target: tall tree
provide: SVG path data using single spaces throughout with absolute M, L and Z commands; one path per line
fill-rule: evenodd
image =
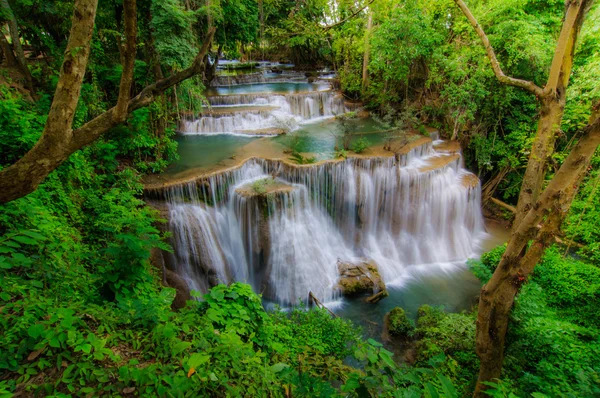
M 475 396 L 484 396 L 485 383 L 500 376 L 504 354 L 505 338 L 511 309 L 516 295 L 549 245 L 564 219 L 593 154 L 600 143 L 599 103 L 595 106 L 589 124 L 579 142 L 571 152 L 547 187 L 542 190 L 547 168 L 547 161 L 553 152 L 556 135 L 560 127 L 566 100 L 566 92 L 574 57 L 576 42 L 586 14 L 594 0 L 570 0 L 566 2 L 565 14 L 546 85 L 542 88 L 530 81 L 519 79 L 505 75 L 502 70 L 487 36 L 463 0 L 455 0 L 480 38 L 497 79 L 503 84 L 522 88 L 536 95 L 541 107 L 538 127 L 521 188 L 513 229 L 505 252 L 491 279 L 482 289 L 480 297 L 477 324 L 476 345 L 481 364 Z
M 136 0 L 124 0 L 124 37 L 120 45 L 122 73 L 117 104 L 73 131 L 72 125 L 90 52 L 90 47 L 98 0 L 75 0 L 71 30 L 55 93 L 45 126 L 40 138 L 33 148 L 14 164 L 0 172 L 0 203 L 5 203 L 24 196 L 33 191 L 45 178 L 74 152 L 98 139 L 103 133 L 125 121 L 129 113 L 152 103 L 156 97 L 169 88 L 191 77 L 201 73 L 205 67 L 203 62 L 215 32 L 215 28 L 209 30 L 191 66 L 147 86 L 135 96 L 131 96 L 133 81 L 137 31 Z

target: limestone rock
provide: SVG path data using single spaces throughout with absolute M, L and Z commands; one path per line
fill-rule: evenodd
M 338 289 L 346 296 L 355 296 L 367 293 L 374 294 L 366 301 L 374 303 L 387 296 L 386 287 L 379 273 L 377 265 L 373 260 L 365 260 L 358 263 L 344 262 L 338 260 L 337 266 L 340 277 L 338 284 Z
M 167 269 L 165 269 L 165 274 L 164 274 L 166 285 L 175 289 L 176 293 L 173 303 L 171 305 L 173 309 L 179 309 L 185 307 L 187 301 L 192 299 L 190 294 L 190 290 L 186 282 L 178 275 L 174 272 Z

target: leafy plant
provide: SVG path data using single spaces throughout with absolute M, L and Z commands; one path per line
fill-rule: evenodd
M 352 143 L 351 147 L 352 151 L 358 154 L 362 153 L 365 150 L 369 148 L 370 144 L 370 143 L 368 139 L 364 137 L 360 137 Z

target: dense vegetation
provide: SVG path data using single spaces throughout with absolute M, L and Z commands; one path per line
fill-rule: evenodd
M 211 71 L 169 89 L 148 107 L 134 111 L 125 122 L 67 159 L 35 192 L 0 207 L 0 395 L 106 396 L 465 396 L 472 393 L 480 363 L 475 352 L 475 313 L 447 314 L 440 308 L 422 307 L 412 335 L 418 352 L 414 366 L 396 364 L 391 353 L 375 340 L 364 340 L 356 327 L 323 311 L 265 312 L 260 300 L 247 285 L 216 286 L 203 298 L 176 312 L 171 309 L 174 291 L 161 286 L 162 273 L 149 263 L 153 248 L 169 249 L 157 223 L 163 222 L 142 200 L 142 175 L 161 171 L 177 156 L 173 114 L 202 106 L 202 91 Z M 361 99 L 373 113 L 403 129 L 427 124 L 438 127 L 444 136 L 461 140 L 468 164 L 488 184 L 485 194 L 515 204 L 537 123 L 538 103 L 529 93 L 497 83 L 475 34 L 450 0 L 396 2 L 376 0 L 368 6 L 340 0 L 334 10 L 327 1 L 223 0 L 219 1 L 139 0 L 138 5 L 138 47 L 133 92 L 191 64 L 209 24 L 217 27 L 213 48 L 235 58 L 261 53 L 302 64 L 336 67 L 342 88 L 348 98 Z M 519 295 L 512 313 L 503 376 L 488 393 L 495 396 L 596 396 L 600 394 L 600 232 L 597 226 L 600 213 L 600 156 L 595 156 L 563 227 L 562 243 L 548 250 Z M 4 23 L 14 18 L 26 51 L 31 83 L 18 62 L 12 64 L 5 53 L 0 73 L 0 170 L 16 162 L 35 144 L 44 128 L 64 55 L 73 9 L 72 1 L 3 0 L 0 17 Z M 470 1 L 507 72 L 540 83 L 546 78 L 564 8 L 564 1 Z M 100 1 L 88 65 L 73 125 L 75 129 L 111 107 L 116 101 L 122 70 L 118 40 L 122 30 L 122 1 Z M 567 104 L 548 178 L 552 177 L 588 119 L 592 102 L 600 98 L 600 8 L 597 4 L 590 10 L 579 40 Z M 504 248 L 498 248 L 470 266 L 485 283 L 497 265 Z M 366 82 L 362 73 L 366 47 L 369 51 Z

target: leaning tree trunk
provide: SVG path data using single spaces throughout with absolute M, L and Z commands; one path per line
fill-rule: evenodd
M 368 85 L 368 65 L 370 61 L 370 38 L 372 27 L 372 12 L 369 12 L 364 42 L 365 49 L 364 50 L 364 54 L 362 70 L 362 89 L 365 90 Z
M 510 313 L 516 295 L 542 257 L 544 251 L 553 241 L 555 235 L 567 214 L 578 188 L 589 165 L 591 159 L 600 144 L 600 102 L 595 107 L 590 122 L 578 144 L 574 147 L 550 183 L 510 237 L 506 250 L 490 281 L 481 290 L 477 321 L 476 346 L 477 353 L 481 360 L 480 371 L 475 396 L 486 397 L 484 382 L 500 378 L 504 356 L 505 339 Z
M 506 76 L 502 70 L 487 36 L 463 0 L 455 1 L 481 40 L 495 75 L 500 83 L 522 88 L 536 95 L 541 105 L 541 112 L 536 135 L 521 189 L 511 236 L 505 253 L 489 282 L 482 288 L 478 312 L 476 348 L 481 364 L 475 395 L 485 397 L 486 383 L 500 378 L 504 355 L 505 339 L 510 313 L 516 294 L 541 257 L 545 248 L 550 244 L 550 238 L 557 233 L 574 196 L 574 192 L 583 174 L 582 165 L 587 165 L 598 144 L 598 113 L 596 108 L 585 136 L 571 153 L 547 188 L 540 194 L 547 170 L 548 159 L 553 153 L 556 134 L 559 130 L 565 105 L 566 91 L 573 63 L 576 42 L 585 16 L 594 0 L 568 0 L 565 5 L 565 15 L 546 84 L 543 89 L 533 82 Z M 532 238 L 535 243 L 526 246 Z
M 75 0 L 73 21 L 57 86 L 53 100 L 42 135 L 33 148 L 14 164 L 0 171 L 0 203 L 5 203 L 22 197 L 34 191 L 44 179 L 73 153 L 84 146 L 92 143 L 107 131 L 125 121 L 129 113 L 149 105 L 167 89 L 193 76 L 200 74 L 204 67 L 203 60 L 210 47 L 215 31 L 214 27 L 209 30 L 198 53 L 191 66 L 144 88 L 139 94 L 131 99 L 137 33 L 136 0 L 124 0 L 125 26 L 125 40 L 121 43 L 123 72 L 121 78 L 117 103 L 114 107 L 92 119 L 76 130 L 72 130 L 72 123 L 88 59 L 98 0 Z

